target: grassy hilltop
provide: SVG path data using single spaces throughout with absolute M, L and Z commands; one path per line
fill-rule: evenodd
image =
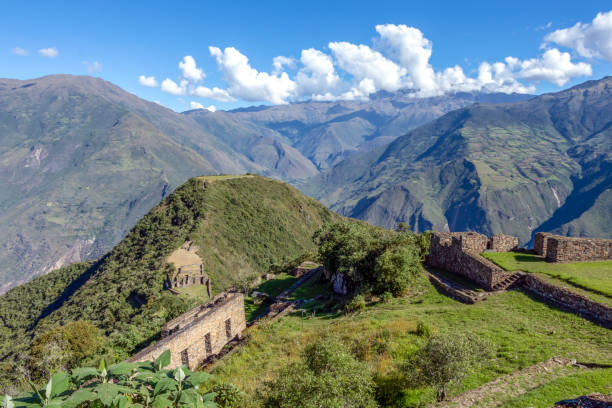
M 32 340 L 54 328 L 75 321 L 91 321 L 108 340 L 100 349 L 100 353 L 110 353 L 116 358 L 123 358 L 152 341 L 165 321 L 183 312 L 192 303 L 188 298 L 171 295 L 163 288 L 166 275 L 173 268 L 165 263 L 166 257 L 188 239 L 198 244 L 206 272 L 211 276 L 215 292 L 221 291 L 242 278 L 267 272 L 273 264 L 280 264 L 315 248 L 311 236 L 325 222 L 340 218 L 312 199 L 305 196 L 286 184 L 259 176 L 241 177 L 215 177 L 193 178 L 177 189 L 143 217 L 122 241 L 106 255 L 95 263 L 79 263 L 58 270 L 13 289 L 0 297 L 0 361 L 8 365 L 29 349 Z

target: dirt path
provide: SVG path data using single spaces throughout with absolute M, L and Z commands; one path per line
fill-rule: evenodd
M 534 388 L 547 383 L 555 379 L 566 375 L 573 371 L 581 370 L 574 360 L 564 358 L 556 357 L 549 360 L 527 367 L 523 369 L 496 379 L 479 387 L 459 395 L 443 403 L 435 405 L 436 408 L 467 408 L 471 407 L 486 408 L 500 407 L 506 399 L 519 396 Z

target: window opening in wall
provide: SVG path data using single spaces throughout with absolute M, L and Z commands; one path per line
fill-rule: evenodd
M 186 349 L 181 352 L 181 361 L 182 365 L 190 366 L 189 365 L 189 360 L 188 349 Z
M 231 319 L 227 319 L 225 322 L 225 327 L 226 335 L 227 339 L 231 339 L 232 335 L 231 324 Z
M 210 333 L 206 333 L 206 334 L 204 337 L 204 349 L 206 352 L 206 356 L 208 356 L 210 354 L 212 354 L 212 343 L 210 340 Z

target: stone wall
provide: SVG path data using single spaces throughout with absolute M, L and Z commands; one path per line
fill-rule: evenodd
M 523 283 L 523 287 L 529 291 L 541 297 L 545 298 L 576 312 L 589 316 L 603 322 L 612 324 L 612 307 L 607 306 L 589 299 L 586 297 L 561 287 L 552 284 L 545 281 L 534 274 L 526 274 Z
M 201 365 L 206 359 L 220 352 L 227 343 L 238 336 L 246 327 L 246 323 L 244 307 L 244 295 L 240 293 L 222 293 L 206 304 L 193 309 L 167 323 L 162 330 L 162 340 L 144 349 L 130 358 L 131 362 L 153 360 L 168 348 L 171 353 L 171 363 L 169 368 L 175 368 L 182 365 L 187 365 L 190 369 L 194 369 Z
M 460 275 L 476 282 L 488 290 L 492 290 L 493 286 L 505 280 L 510 274 L 490 261 L 479 255 L 487 248 L 488 240 L 486 236 L 472 232 L 453 233 L 439 232 L 432 232 L 431 237 L 430 251 L 425 262 L 431 266 L 449 271 Z
M 552 234 L 543 232 L 539 232 L 535 234 L 534 241 L 534 245 L 533 249 L 536 254 L 541 256 L 546 257 L 547 247 L 547 239 L 548 237 L 554 235 Z
M 612 259 L 612 239 L 575 238 L 569 237 L 565 237 L 554 235 L 547 238 L 546 260 L 550 262 L 565 262 L 580 261 L 603 260 Z
M 489 249 L 495 252 L 509 252 L 518 249 L 518 237 L 511 236 L 502 234 L 496 234 L 491 237 L 488 243 L 488 249 Z

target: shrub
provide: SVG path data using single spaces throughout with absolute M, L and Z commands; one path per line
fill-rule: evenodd
M 377 406 L 374 397 L 374 384 L 367 365 L 358 361 L 348 352 L 343 344 L 333 339 L 323 339 L 307 347 L 304 351 L 299 362 L 293 363 L 281 370 L 277 378 L 266 386 L 264 393 L 264 406 L 270 408 L 343 408 L 347 407 L 362 408 L 373 408 Z
M 387 291 L 382 294 L 380 299 L 382 303 L 388 303 L 393 299 L 393 295 L 391 294 L 392 293 Z
M 427 385 L 435 388 L 438 401 L 442 401 L 446 398 L 448 385 L 459 382 L 465 377 L 476 361 L 489 354 L 489 348 L 487 344 L 475 339 L 460 335 L 445 335 L 435 335 L 430 337 L 424 347 L 415 354 L 405 367 L 408 375 L 415 385 Z
M 363 295 L 360 294 L 353 297 L 344 307 L 345 313 L 353 313 L 365 309 L 366 305 L 365 299 Z
M 218 384 L 213 387 L 212 392 L 215 393 L 215 402 L 222 408 L 232 408 L 237 407 L 243 402 L 244 396 L 242 392 L 239 388 L 232 384 Z
M 432 332 L 431 328 L 425 323 L 422 321 L 418 321 L 416 329 L 416 334 L 421 337 L 425 337 L 429 338 L 431 336 Z

